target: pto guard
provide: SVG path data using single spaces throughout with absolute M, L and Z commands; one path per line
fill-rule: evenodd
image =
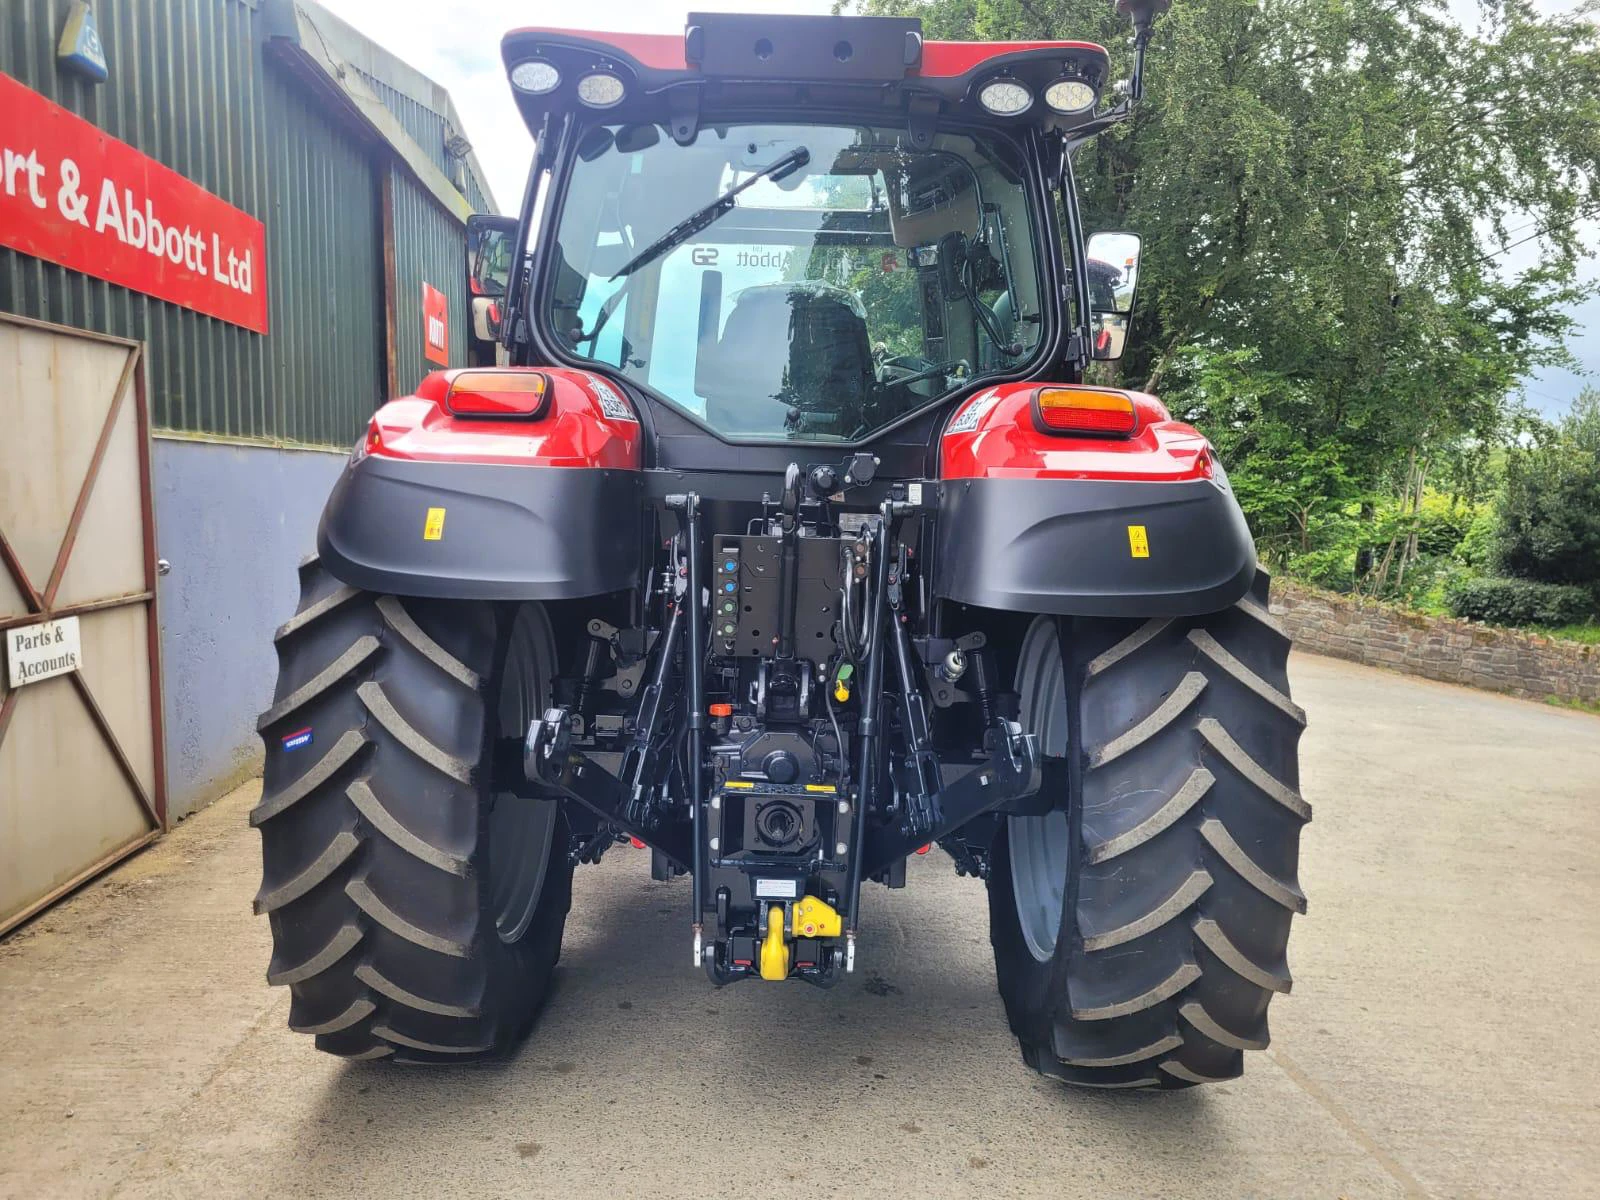
M 322 563 L 342 582 L 364 589 L 410 596 L 479 599 L 560 600 L 626 590 L 638 584 L 644 506 L 640 462 L 640 425 L 628 401 L 606 382 L 586 372 L 540 369 L 551 387 L 551 405 L 537 420 L 452 417 L 443 401 L 459 371 L 432 372 L 412 395 L 380 409 L 336 484 L 324 511 L 316 539 Z
M 937 597 L 986 608 L 1063 615 L 1126 617 L 1175 617 L 1217 612 L 1245 596 L 1257 570 L 1253 540 L 1227 479 L 1204 436 L 1173 419 L 1153 396 L 1132 392 L 1140 427 L 1130 439 L 1043 434 L 1033 421 L 1033 397 L 1040 385 L 1005 385 L 980 392 L 959 409 L 941 438 L 940 518 L 933 577 Z

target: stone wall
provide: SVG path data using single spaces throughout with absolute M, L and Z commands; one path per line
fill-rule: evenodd
M 1534 699 L 1600 701 L 1600 646 L 1588 645 L 1457 619 L 1422 615 L 1388 605 L 1277 580 L 1272 584 L 1271 607 L 1297 645 L 1311 652 Z

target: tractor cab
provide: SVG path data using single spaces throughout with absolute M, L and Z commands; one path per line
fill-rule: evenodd
M 685 36 L 601 34 L 530 28 L 509 33 L 501 48 L 517 102 L 539 144 L 522 222 L 475 220 L 475 245 L 524 236 L 526 250 L 507 282 L 474 280 L 474 295 L 506 295 L 498 358 L 562 363 L 612 374 L 646 396 L 668 426 L 708 431 L 725 443 L 866 443 L 987 384 L 1028 378 L 1077 379 L 1097 347 L 1110 347 L 1098 325 L 1093 252 L 1083 252 L 1067 149 L 1120 117 L 1126 104 L 1106 106 L 1109 66 L 1104 48 L 1079 41 L 983 44 L 924 41 L 917 19 L 690 15 Z M 497 349 L 484 341 L 477 361 L 496 362 Z M 514 255 L 489 253 L 481 261 L 510 263 Z

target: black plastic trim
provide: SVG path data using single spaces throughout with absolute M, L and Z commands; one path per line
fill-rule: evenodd
M 1044 479 L 974 479 L 943 482 L 932 587 L 937 598 L 994 609 L 1048 614 L 1139 618 L 1199 615 L 1228 607 L 1246 594 L 1256 571 L 1256 557 L 1249 529 L 1233 495 L 1210 481 L 1159 482 Z M 1150 556 L 1132 556 L 1129 526 L 1144 526 Z
M 318 529 L 317 546 L 324 566 L 343 583 L 368 590 L 414 596 L 483 599 L 560 600 L 624 591 L 638 585 L 639 549 L 643 535 L 643 482 L 639 472 L 626 470 L 411 461 L 369 455 L 347 466 L 333 489 Z M 424 534 L 429 508 L 445 509 L 441 537 L 427 541 Z

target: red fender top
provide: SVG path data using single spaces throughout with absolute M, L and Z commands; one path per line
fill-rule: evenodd
M 1174 420 L 1156 397 L 1145 393 L 1074 385 L 1046 385 L 1127 395 L 1133 400 L 1139 423 L 1132 437 L 1078 436 L 1042 432 L 1034 422 L 1033 397 L 1042 387 L 1036 383 L 1014 383 L 982 389 L 959 408 L 944 430 L 940 446 L 941 476 L 947 479 L 1004 478 L 1074 479 L 1160 482 L 1213 478 L 1215 471 L 1211 447 L 1206 438 L 1191 426 Z
M 641 466 L 642 429 L 630 403 L 614 385 L 591 373 L 573 369 L 542 368 L 493 368 L 497 370 L 535 370 L 550 380 L 551 400 L 543 415 L 533 419 L 495 419 L 454 416 L 445 409 L 445 396 L 460 370 L 435 371 L 426 376 L 413 395 L 394 400 L 380 408 L 370 422 L 365 448 L 367 453 L 415 461 L 446 461 L 529 466 L 637 469 Z

